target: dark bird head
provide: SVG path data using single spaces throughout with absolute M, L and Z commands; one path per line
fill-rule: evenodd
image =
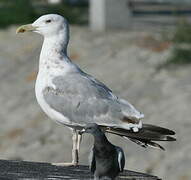
M 103 133 L 100 127 L 95 123 L 90 123 L 86 125 L 80 132 L 80 134 L 87 133 L 89 133 L 93 135 L 98 135 Z

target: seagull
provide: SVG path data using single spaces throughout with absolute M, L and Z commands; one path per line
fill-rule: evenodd
M 87 133 L 91 133 L 94 137 L 94 145 L 91 152 L 90 157 L 90 169 L 93 174 L 94 174 L 94 178 L 95 180 L 106 179 L 113 180 L 117 177 L 119 173 L 123 171 L 125 164 L 125 156 L 123 151 L 122 148 L 121 148 L 110 143 L 104 133 L 99 126 L 95 123 L 90 123 L 85 126 L 85 128 L 80 131 L 80 134 Z
M 168 135 L 174 135 L 174 132 L 165 128 L 147 124 L 143 124 L 141 119 L 145 116 L 127 101 L 116 96 L 108 87 L 98 80 L 83 71 L 75 64 L 71 61 L 67 54 L 67 48 L 69 40 L 69 24 L 65 18 L 56 14 L 50 14 L 39 17 L 34 23 L 21 26 L 17 29 L 16 33 L 22 33 L 30 31 L 38 33 L 45 37 L 43 43 L 39 61 L 39 69 L 35 86 L 35 92 L 37 100 L 43 111 L 52 119 L 59 123 L 69 127 L 72 131 L 73 146 L 72 151 L 72 163 L 61 163 L 55 165 L 77 165 L 79 161 L 79 153 L 81 138 L 79 131 L 89 123 L 97 123 L 104 131 L 124 137 L 125 137 L 144 147 L 150 146 L 162 149 L 162 147 L 153 141 L 173 141 L 176 139 Z

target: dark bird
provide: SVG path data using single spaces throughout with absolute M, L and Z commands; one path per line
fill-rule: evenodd
M 94 146 L 93 146 L 90 158 L 90 169 L 91 171 L 94 175 L 94 179 L 96 180 L 105 179 L 114 180 L 120 172 L 122 172 L 124 168 L 125 164 L 125 158 L 123 150 L 121 148 L 110 143 L 104 133 L 98 125 L 94 123 L 89 123 L 84 129 L 80 131 L 81 135 L 83 133 L 89 133 L 93 135 L 94 137 Z

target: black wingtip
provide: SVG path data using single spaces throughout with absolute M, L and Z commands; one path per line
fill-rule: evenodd
M 166 136 L 168 142 L 169 141 L 176 141 L 176 138 L 170 136 Z
M 165 148 L 159 144 L 155 142 L 151 141 L 149 141 L 146 143 L 148 147 L 149 145 L 150 147 L 159 149 L 165 151 Z
M 175 135 L 176 134 L 175 131 L 165 128 L 162 127 L 149 124 L 143 124 L 143 129 L 150 130 L 151 131 L 158 132 L 164 135 Z

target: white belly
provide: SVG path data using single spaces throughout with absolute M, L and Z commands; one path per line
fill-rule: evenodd
M 38 103 L 44 112 L 52 119 L 58 122 L 66 125 L 70 125 L 71 123 L 69 119 L 62 114 L 56 111 L 47 104 L 43 96 L 43 91 L 45 87 L 49 86 L 54 88 L 54 86 L 51 82 L 51 77 L 49 75 L 43 76 L 42 72 L 41 74 L 40 72 L 37 77 L 36 83 L 35 86 L 35 92 L 37 100 Z

